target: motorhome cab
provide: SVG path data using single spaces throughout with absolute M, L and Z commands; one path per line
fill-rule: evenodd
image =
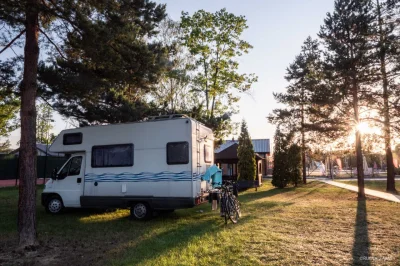
M 199 122 L 182 115 L 173 115 L 151 118 L 144 122 L 77 128 L 62 131 L 50 147 L 50 152 L 59 152 L 71 154 L 70 158 L 54 176 L 48 181 L 42 194 L 42 204 L 49 213 L 60 213 L 64 207 L 79 208 L 83 207 L 116 208 L 130 208 L 132 216 L 137 219 L 144 219 L 151 216 L 153 210 L 172 210 L 182 208 L 190 208 L 205 201 L 205 192 L 210 184 L 200 178 L 213 163 L 213 134 L 211 130 Z

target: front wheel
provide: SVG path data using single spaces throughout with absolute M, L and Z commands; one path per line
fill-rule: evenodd
M 57 214 L 61 213 L 64 208 L 63 202 L 59 196 L 53 195 L 55 196 L 51 196 L 47 201 L 46 207 L 46 212 L 53 214 Z
M 141 202 L 131 205 L 130 212 L 132 218 L 138 220 L 145 220 L 149 219 L 152 215 L 152 211 L 150 207 L 147 203 Z

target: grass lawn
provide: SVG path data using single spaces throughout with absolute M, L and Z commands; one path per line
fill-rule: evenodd
M 315 181 L 299 188 L 275 189 L 268 183 L 256 192 L 252 190 L 241 194 L 239 198 L 242 203 L 243 216 L 237 225 L 230 224 L 226 225 L 216 212 L 212 212 L 209 203 L 192 209 L 182 210 L 159 216 L 147 222 L 136 222 L 128 219 L 128 210 L 119 210 L 106 213 L 97 211 L 79 210 L 72 210 L 58 216 L 47 215 L 41 205 L 37 206 L 38 230 L 41 247 L 28 255 L 21 255 L 12 252 L 17 242 L 16 223 L 17 190 L 13 188 L 0 188 L 0 265 L 170 265 L 295 265 L 325 264 L 334 265 L 354 264 L 361 265 L 381 264 L 400 265 L 400 226 L 399 204 L 369 197 L 367 201 L 356 201 L 356 193 Z
M 365 188 L 381 191 L 386 192 L 386 184 L 387 184 L 386 180 L 380 180 L 376 181 L 370 180 L 365 180 Z M 357 186 L 357 180 L 351 181 L 346 181 L 334 180 L 343 183 Z M 400 188 L 400 180 L 397 180 L 395 182 L 396 188 L 399 192 Z

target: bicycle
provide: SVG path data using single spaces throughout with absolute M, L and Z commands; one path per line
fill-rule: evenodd
M 237 198 L 237 188 L 236 184 L 232 181 L 224 181 L 220 189 L 221 191 L 221 216 L 223 215 L 225 217 L 225 221 L 226 225 L 228 223 L 228 219 L 232 221 L 233 224 L 236 224 L 241 216 L 240 205 L 240 203 Z

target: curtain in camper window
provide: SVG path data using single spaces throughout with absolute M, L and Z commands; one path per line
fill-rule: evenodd
M 171 165 L 176 164 L 188 164 L 189 162 L 189 143 L 187 142 L 169 142 L 171 143 L 167 143 L 167 164 Z
M 116 167 L 133 166 L 133 144 L 121 144 L 119 145 L 95 146 L 92 149 L 92 167 Z

